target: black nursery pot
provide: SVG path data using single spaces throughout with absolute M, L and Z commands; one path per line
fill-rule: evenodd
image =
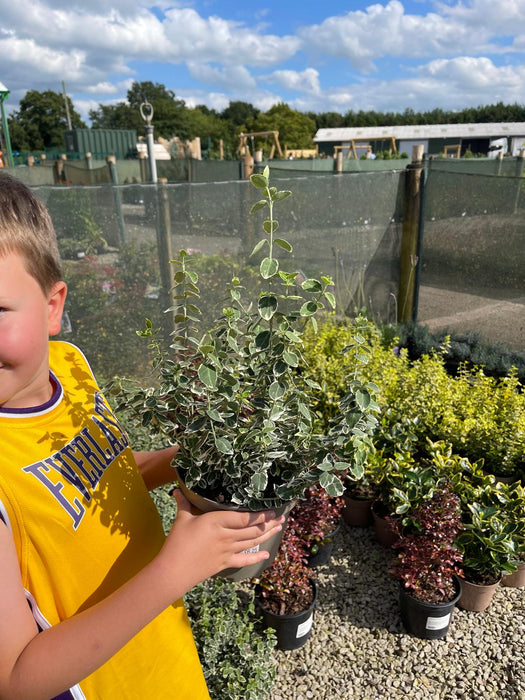
M 294 650 L 303 646 L 311 636 L 314 612 L 317 601 L 318 590 L 317 583 L 312 579 L 310 579 L 314 594 L 313 602 L 308 609 L 292 615 L 277 615 L 265 609 L 260 601 L 258 603 L 262 616 L 265 627 L 271 627 L 276 631 L 277 647 L 281 650 Z
M 400 604 L 401 618 L 403 625 L 408 632 L 421 639 L 440 639 L 445 637 L 449 628 L 453 610 L 461 595 L 461 584 L 458 578 L 454 576 L 455 596 L 450 602 L 435 604 L 427 603 L 416 598 L 412 595 L 400 584 Z
M 335 529 L 335 530 L 325 537 L 325 539 L 318 543 L 315 553 L 310 553 L 307 564 L 310 568 L 313 568 L 327 564 L 331 558 L 334 546 L 333 538 L 337 535 L 341 527 L 341 523 L 339 523 Z

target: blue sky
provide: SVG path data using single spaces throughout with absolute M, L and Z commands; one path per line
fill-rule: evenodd
M 238 0 L 159 0 L 155 2 L 128 0 L 0 0 L 0 80 L 11 92 L 7 107 L 12 111 L 28 89 L 61 91 L 63 80 L 76 108 L 86 120 L 90 108 L 125 100 L 131 82 L 147 80 L 164 84 L 189 105 L 205 104 L 220 111 L 232 100 L 248 101 L 264 111 L 281 101 L 300 111 L 391 111 L 444 109 L 452 110 L 498 102 L 525 104 L 525 0 L 394 0 L 375 2 L 325 0 L 314 3 L 307 0 L 262 0 L 256 5 Z

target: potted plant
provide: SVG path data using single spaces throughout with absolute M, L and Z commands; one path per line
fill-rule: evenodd
M 399 539 L 392 545 L 399 552 L 390 572 L 400 581 L 400 607 L 403 624 L 408 631 L 421 638 L 428 639 L 442 638 L 447 634 L 453 609 L 461 594 L 461 586 L 457 577 L 461 573 L 460 566 L 463 556 L 455 544 L 455 539 L 462 528 L 460 500 L 450 484 L 445 484 L 411 511 L 411 528 L 399 532 Z
M 296 504 L 290 513 L 288 525 L 304 543 L 307 554 L 307 563 L 310 568 L 325 564 L 329 561 L 333 548 L 333 539 L 340 528 L 341 518 L 344 503 L 341 497 L 330 497 L 322 487 L 312 486 L 306 490 L 304 499 Z
M 378 488 L 379 475 L 378 470 L 383 459 L 382 452 L 373 448 L 368 451 L 366 461 L 363 468 L 363 476 L 358 480 L 348 478 L 345 482 L 345 490 L 342 497 L 344 505 L 342 513 L 343 520 L 350 526 L 359 527 L 365 527 L 373 523 L 372 509 L 372 504 L 379 494 L 379 486 Z
M 516 567 L 514 572 L 504 574 L 502 578 L 502 585 L 510 587 L 525 587 L 525 488 L 518 482 L 514 482 L 508 488 L 508 500 L 506 508 L 506 512 L 511 522 L 515 523 L 516 527 L 514 534 L 514 555 L 510 563 Z
M 247 296 L 239 278 L 234 278 L 226 292 L 228 300 L 215 323 L 202 329 L 200 322 L 198 276 L 191 268 L 190 256 L 181 250 L 174 277 L 174 320 L 177 326 L 169 351 L 164 350 L 149 320 L 140 335 L 147 337 L 155 353 L 154 365 L 158 374 L 158 387 L 143 389 L 121 381 L 115 391 L 120 392 L 119 409 L 126 410 L 154 434 L 162 435 L 180 447 L 175 461 L 177 479 L 192 502 L 200 509 L 229 507 L 250 510 L 291 508 L 310 486 L 320 484 L 331 497 L 343 494 L 342 473 L 348 473 L 359 479 L 362 473 L 366 446 L 376 421 L 375 386 L 361 380 L 361 369 L 370 351 L 360 327 L 369 322 L 358 318 L 353 339 L 344 350 L 348 359 L 347 390 L 340 403 L 340 410 L 327 433 L 317 428 L 312 403 L 312 382 L 303 370 L 302 338 L 309 324 L 316 324 L 316 316 L 335 305 L 329 276 L 299 281 L 297 273 L 283 270 L 276 251 L 292 251 L 291 243 L 276 236 L 278 226 L 273 207 L 291 194 L 270 186 L 268 167 L 263 173 L 252 175 L 251 182 L 263 197 L 252 206 L 252 212 L 264 211 L 263 235 L 251 255 L 264 251 L 259 267 L 261 290 L 256 299 Z M 257 573 L 249 571 L 244 575 L 252 577 Z
M 457 606 L 468 610 L 481 611 L 489 606 L 504 573 L 511 573 L 515 572 L 516 541 L 514 536 L 520 526 L 511 520 L 506 511 L 508 500 L 508 484 L 496 483 L 493 476 L 482 476 L 473 481 L 466 480 L 459 485 L 460 496 L 462 501 L 462 512 L 463 528 L 455 541 L 463 556 L 462 594 Z
M 318 590 L 317 584 L 307 563 L 308 554 L 305 541 L 298 536 L 294 528 L 288 525 L 285 530 L 279 550 L 273 562 L 254 580 L 256 600 L 261 611 L 264 625 L 275 630 L 278 649 L 290 650 L 299 648 L 305 644 L 311 635 Z

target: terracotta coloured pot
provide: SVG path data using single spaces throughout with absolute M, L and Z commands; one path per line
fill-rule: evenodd
M 372 499 L 357 499 L 346 493 L 342 495 L 345 505 L 342 514 L 344 521 L 349 525 L 355 527 L 367 527 L 373 523 L 373 518 L 371 509 L 372 503 Z
M 521 563 L 518 567 L 517 571 L 511 574 L 504 574 L 501 582 L 503 586 L 512 587 L 525 587 L 525 563 Z
M 394 530 L 391 523 L 380 511 L 380 506 L 376 500 L 372 505 L 372 512 L 374 524 L 374 533 L 377 541 L 384 546 L 391 547 L 399 539 L 399 535 Z
M 466 610 L 480 612 L 485 610 L 491 603 L 495 592 L 501 583 L 501 579 L 494 584 L 482 585 L 476 584 L 461 577 L 462 594 L 457 604 L 459 608 Z

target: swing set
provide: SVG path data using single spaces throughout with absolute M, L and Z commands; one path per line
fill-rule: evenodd
M 241 133 L 239 136 L 240 140 L 239 145 L 239 151 L 242 156 L 249 152 L 250 152 L 250 148 L 248 144 L 249 139 L 251 141 L 251 155 L 255 155 L 255 137 L 265 137 L 265 146 L 268 142 L 269 137 L 273 137 L 273 141 L 271 147 L 268 159 L 273 159 L 276 149 L 280 158 L 283 158 L 283 155 L 278 136 L 279 136 L 279 131 L 262 131 L 258 132 Z

